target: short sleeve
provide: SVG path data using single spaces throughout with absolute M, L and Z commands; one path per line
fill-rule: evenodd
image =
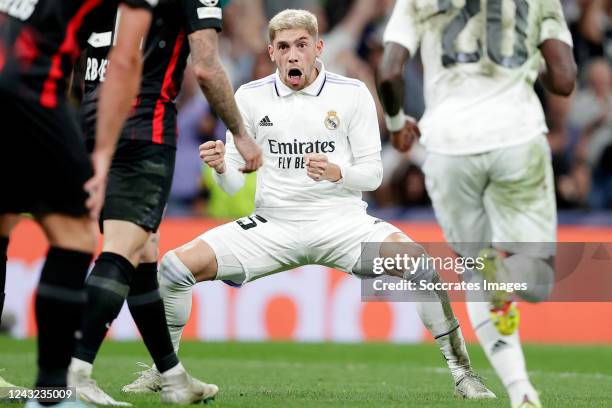
M 152 11 L 154 7 L 158 5 L 158 0 L 121 0 L 121 2 L 131 7 L 138 8 L 144 8 L 149 10 Z
M 349 124 L 348 133 L 348 138 L 354 158 L 357 158 L 369 155 L 373 153 L 381 151 L 381 144 L 377 113 L 374 100 L 368 88 L 362 83 L 358 89 L 358 94 L 356 97 L 356 104 L 354 112 Z
M 186 23 L 187 35 L 197 31 L 205 29 L 214 29 L 218 32 L 220 32 L 222 28 L 222 8 L 219 0 L 180 0 L 181 7 L 183 8 L 183 13 Z
M 422 34 L 422 24 L 418 18 L 415 5 L 413 0 L 397 0 L 396 3 L 384 32 L 383 39 L 384 44 L 392 42 L 401 45 L 409 51 L 411 56 L 415 55 L 418 49 Z
M 561 4 L 559 0 L 540 0 L 541 14 L 541 21 L 539 43 L 541 45 L 544 41 L 552 39 L 559 40 L 567 44 L 571 47 L 573 46 L 572 37 L 564 17 Z

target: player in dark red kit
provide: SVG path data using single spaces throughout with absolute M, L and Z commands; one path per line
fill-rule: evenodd
M 145 58 L 140 93 L 133 103 L 130 115 L 123 129 L 111 167 L 101 221 L 104 238 L 103 249 L 87 282 L 88 301 L 82 331 L 70 370 L 69 383 L 75 386 L 81 398 L 99 405 L 125 406 L 105 393 L 91 378 L 93 362 L 111 323 L 118 315 L 125 300 L 153 359 L 160 379 L 161 397 L 164 402 L 191 402 L 198 398 L 175 386 L 191 381 L 177 357 L 169 335 L 157 279 L 157 232 L 169 194 L 174 168 L 176 145 L 176 109 L 174 100 L 180 90 L 188 55 L 200 85 L 210 104 L 232 132 L 236 132 L 240 150 L 246 162 L 245 172 L 256 170 L 261 164 L 261 151 L 247 134 L 233 95 L 233 90 L 219 59 L 217 32 L 221 30 L 222 10 L 218 1 L 182 0 L 161 1 L 154 12 L 152 27 L 143 46 Z M 84 132 L 89 141 L 93 138 L 96 121 L 99 84 L 106 81 L 107 55 L 118 37 L 115 29 L 123 17 L 121 13 L 111 13 L 91 26 L 87 49 L 82 60 L 82 74 L 84 81 L 84 95 L 81 109 Z M 205 398 L 215 396 L 218 387 L 207 384 Z
M 30 212 L 41 226 L 50 244 L 36 296 L 36 316 L 38 328 L 38 364 L 37 389 L 67 386 L 67 370 L 74 347 L 74 339 L 85 300 L 84 281 L 96 244 L 95 221 L 101 208 L 108 171 L 118 135 L 140 81 L 142 57 L 139 46 L 150 25 L 152 8 L 157 0 L 116 0 L 32 1 L 18 0 L 0 3 L 0 120 L 7 131 L 3 132 L 0 165 L 0 182 L 3 188 L 3 197 L 0 201 L 0 225 L 10 225 L 15 213 Z M 97 13 L 105 13 L 107 9 L 116 9 L 120 3 L 123 17 L 119 29 L 126 33 L 116 45 L 109 57 L 112 67 L 108 72 L 107 81 L 100 91 L 96 143 L 90 160 L 77 123 L 76 116 L 67 103 L 66 90 L 67 79 L 87 39 L 84 29 L 95 21 Z M 3 259 L 0 279 L 4 282 L 9 228 L 5 228 L 0 239 L 0 253 Z M 80 402 L 39 400 L 30 400 L 26 406 L 82 406 Z

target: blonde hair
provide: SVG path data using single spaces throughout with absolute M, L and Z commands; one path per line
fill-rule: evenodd
M 278 32 L 283 30 L 292 29 L 305 29 L 309 34 L 315 38 L 318 38 L 318 23 L 314 14 L 306 10 L 298 9 L 286 9 L 276 14 L 270 21 L 268 27 L 270 42 L 273 42 Z

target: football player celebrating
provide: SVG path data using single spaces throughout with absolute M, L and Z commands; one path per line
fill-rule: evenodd
M 417 257 L 425 254 L 423 248 L 394 226 L 367 214 L 362 192 L 377 189 L 382 179 L 381 144 L 374 100 L 363 82 L 328 72 L 318 58 L 323 50 L 323 41 L 319 39 L 317 21 L 312 13 L 302 10 L 286 10 L 276 15 L 269 23 L 269 56 L 277 65 L 277 73 L 242 86 L 235 95 L 249 134 L 263 149 L 264 163 L 258 172 L 254 214 L 208 231 L 183 246 L 165 254 L 160 267 L 160 286 L 174 343 L 177 348 L 181 332 L 189 317 L 193 285 L 200 281 L 221 280 L 238 285 L 307 264 L 327 265 L 357 276 L 372 276 L 362 259 L 362 242 L 383 243 L 379 255 L 383 254 L 384 244 L 398 244 L 404 254 Z M 445 292 L 435 292 L 428 300 L 418 304 L 419 315 L 439 346 L 454 379 L 456 394 L 466 398 L 494 398 L 494 394 L 486 388 L 479 377 L 473 373 L 458 322 L 454 315 Z M 207 142 L 200 146 L 200 156 L 215 172 L 215 179 L 226 192 L 233 194 L 243 186 L 244 176 L 239 170 L 243 165 L 234 143 L 232 134 L 228 132 L 226 145 L 219 141 Z M 388 272 L 401 278 L 440 281 L 434 269 L 422 268 L 413 275 L 402 269 Z

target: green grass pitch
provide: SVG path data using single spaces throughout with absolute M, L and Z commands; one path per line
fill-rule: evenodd
M 452 382 L 442 358 L 434 344 L 407 345 L 372 343 L 368 344 L 228 343 L 184 342 L 179 354 L 184 364 L 193 375 L 205 381 L 218 384 L 221 390 L 212 407 L 497 407 L 509 407 L 509 401 L 500 382 L 488 364 L 481 349 L 475 345 L 469 346 L 472 362 L 477 371 L 487 379 L 487 383 L 498 396 L 496 401 L 465 401 L 454 398 Z M 612 346 L 598 346 L 526 345 L 525 352 L 533 383 L 540 392 L 545 407 L 612 407 Z M 121 394 L 120 387 L 134 379 L 138 361 L 148 362 L 148 356 L 143 344 L 136 342 L 114 342 L 106 341 L 94 366 L 94 377 L 107 392 L 117 399 L 131 402 L 136 407 L 162 407 L 156 394 L 140 395 Z M 17 340 L 0 337 L 0 367 L 5 369 L 0 375 L 17 384 L 27 385 L 32 383 L 35 373 L 35 343 L 30 340 Z M 2 406 L 14 407 L 18 405 L 11 403 Z

